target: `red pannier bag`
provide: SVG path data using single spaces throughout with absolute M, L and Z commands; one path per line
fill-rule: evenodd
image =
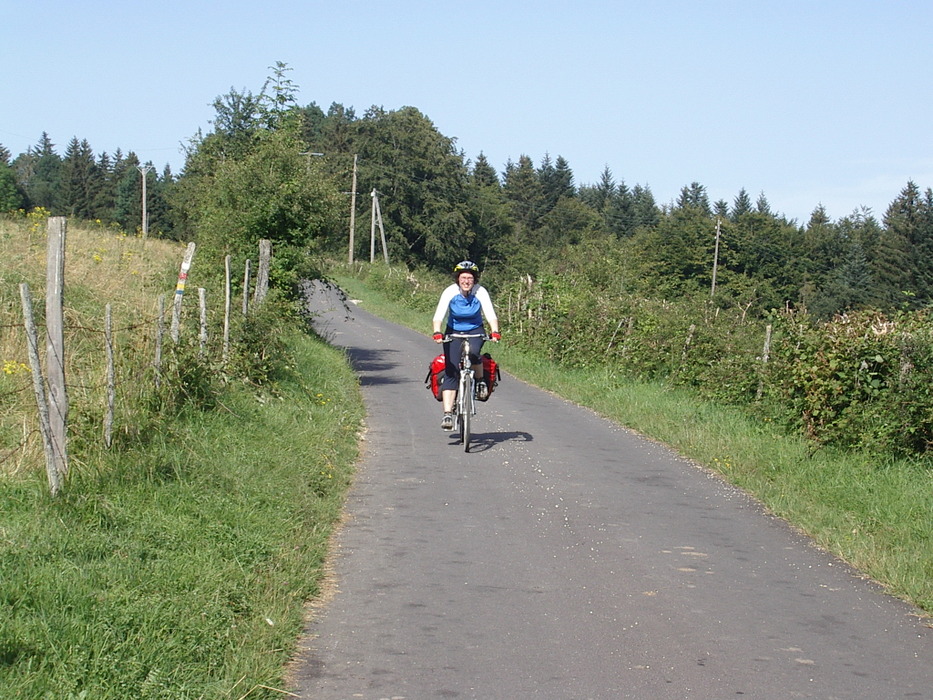
M 446 363 L 444 353 L 437 355 L 430 363 L 428 373 L 425 379 L 426 388 L 431 390 L 436 400 L 441 401 L 442 397 L 440 386 L 444 378 Z
M 484 353 L 482 357 L 484 372 L 484 380 L 487 385 L 487 394 L 485 399 L 479 399 L 485 401 L 491 396 L 495 387 L 499 382 L 501 375 L 498 367 L 498 363 L 493 359 L 489 353 Z

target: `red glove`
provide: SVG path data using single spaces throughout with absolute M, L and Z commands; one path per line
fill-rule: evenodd
M 443 334 L 439 332 L 437 332 L 433 334 L 433 338 L 435 342 L 438 342 L 443 340 Z
M 495 331 L 490 334 L 491 339 L 496 342 L 499 342 L 501 339 L 501 334 L 497 331 Z

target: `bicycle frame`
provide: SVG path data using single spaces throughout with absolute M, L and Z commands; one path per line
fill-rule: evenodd
M 457 428 L 465 451 L 469 452 L 471 417 L 476 413 L 474 394 L 475 378 L 469 354 L 469 342 L 463 342 L 461 346 L 461 352 L 459 364 L 460 372 L 460 377 L 458 385 L 458 394 L 454 405 Z M 443 342 L 448 343 L 454 339 L 461 339 L 466 340 L 474 338 L 490 339 L 485 333 L 473 334 L 452 333 L 445 336 Z

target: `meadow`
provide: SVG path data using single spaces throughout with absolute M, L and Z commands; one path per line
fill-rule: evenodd
M 69 431 L 70 469 L 59 496 L 50 497 L 25 356 L 17 286 L 23 281 L 43 290 L 45 216 L 31 215 L 0 222 L 0 237 L 8 254 L 0 264 L 2 351 L 0 446 L 0 682 L 5 697 L 54 698 L 281 698 L 286 684 L 286 668 L 306 619 L 307 605 L 321 590 L 330 536 L 352 477 L 363 411 L 357 382 L 342 354 L 308 332 L 303 320 L 286 305 L 271 305 L 236 334 L 236 338 L 269 337 L 269 323 L 276 328 L 275 356 L 263 356 L 263 373 L 236 371 L 218 361 L 216 343 L 199 359 L 198 347 L 167 348 L 161 388 L 153 389 L 151 355 L 158 295 L 173 292 L 183 246 L 162 241 L 144 240 L 92 225 L 69 227 L 65 291 L 68 382 L 73 407 Z M 101 438 L 103 406 L 100 323 L 105 303 L 113 303 L 120 344 L 115 440 L 109 448 Z

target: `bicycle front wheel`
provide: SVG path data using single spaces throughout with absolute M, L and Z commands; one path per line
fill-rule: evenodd
M 472 412 L 471 407 L 471 402 L 473 387 L 473 383 L 468 376 L 462 380 L 458 398 L 460 418 L 459 423 L 461 441 L 465 452 L 469 452 L 470 446 L 470 424 Z

